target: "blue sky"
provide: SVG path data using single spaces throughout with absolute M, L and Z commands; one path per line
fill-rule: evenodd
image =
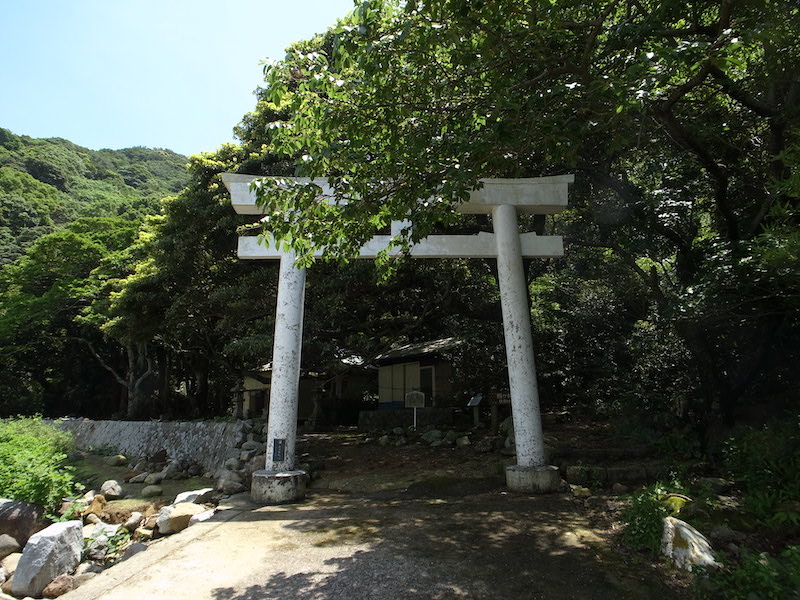
M 286 45 L 324 30 L 353 9 L 353 0 L 0 0 L 0 126 L 33 137 L 62 137 L 92 149 L 140 146 L 168 148 L 184 154 L 215 150 L 223 142 L 232 140 L 232 127 L 256 104 L 252 91 L 263 81 L 261 61 L 266 58 L 281 59 Z

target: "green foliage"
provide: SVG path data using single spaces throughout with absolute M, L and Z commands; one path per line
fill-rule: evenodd
M 800 546 L 789 546 L 778 558 L 764 553 L 755 553 L 744 549 L 739 560 L 730 562 L 720 569 L 707 572 L 708 580 L 698 579 L 696 585 L 697 597 L 702 598 L 732 600 L 786 600 L 800 598 Z
M 657 482 L 646 487 L 631 496 L 630 505 L 625 508 L 621 517 L 621 522 L 625 525 L 624 538 L 634 549 L 646 551 L 656 556 L 659 552 L 664 525 L 663 521 L 665 517 L 678 514 L 683 505 L 682 499 L 669 495 L 683 492 L 684 488 L 678 480 L 674 480 L 668 484 Z
M 741 486 L 744 498 L 743 508 L 762 521 L 777 526 L 800 524 L 800 509 L 797 501 L 800 497 L 800 421 L 794 416 L 775 422 L 760 429 L 741 428 L 725 443 L 723 451 L 724 463 L 730 475 Z
M 41 505 L 48 510 L 53 510 L 58 507 L 63 497 L 68 496 L 74 492 L 74 482 L 70 469 L 64 465 L 66 454 L 72 446 L 71 435 L 43 422 L 38 416 L 29 418 L 7 419 L 0 421 L 0 496 Z

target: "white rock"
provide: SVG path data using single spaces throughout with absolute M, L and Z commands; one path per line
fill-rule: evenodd
M 15 596 L 40 596 L 44 588 L 59 575 L 73 572 L 80 561 L 83 544 L 82 521 L 68 521 L 53 524 L 31 537 L 25 547 L 12 580 L 12 591 Z
M 179 493 L 172 504 L 178 504 L 184 502 L 202 503 L 208 500 L 213 492 L 213 488 L 203 488 L 203 489 Z
M 124 497 L 124 493 L 120 484 L 115 480 L 107 480 L 102 485 L 99 492 L 108 500 L 116 500 Z
M 662 554 L 669 557 L 678 567 L 692 572 L 693 566 L 714 567 L 719 566 L 714 556 L 713 551 L 708 541 L 700 532 L 684 521 L 671 517 L 665 517 L 664 522 L 664 528 L 661 545 Z
M 190 518 L 189 525 L 192 525 L 197 523 L 206 521 L 213 517 L 217 509 L 210 509 L 194 515 Z
M 130 516 L 122 526 L 129 531 L 133 532 L 138 527 L 142 520 L 143 516 L 141 512 L 132 512 Z
M 135 484 L 140 483 L 144 483 L 146 479 L 150 474 L 151 473 L 145 472 L 130 478 L 127 482 Z

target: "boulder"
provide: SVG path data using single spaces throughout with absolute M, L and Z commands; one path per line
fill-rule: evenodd
M 151 473 L 145 477 L 144 482 L 147 485 L 156 485 L 160 483 L 164 478 L 162 472 L 158 472 L 156 473 Z
M 188 527 L 191 517 L 206 510 L 203 506 L 189 502 L 184 502 L 179 504 L 163 507 L 158 514 L 157 523 L 158 529 L 160 533 L 165 535 L 179 532 Z
M 570 485 L 570 488 L 574 497 L 581 498 L 587 498 L 591 496 L 591 491 L 589 488 L 578 485 Z
M 110 466 L 124 466 L 127 462 L 127 458 L 122 454 L 106 457 L 105 462 Z
M 63 595 L 75 588 L 73 577 L 66 574 L 58 576 L 45 587 L 42 593 L 44 598 L 56 598 Z
M 0 534 L 0 561 L 11 554 L 20 552 L 21 547 L 14 537 L 4 533 L 5 534 Z
M 235 471 L 241 469 L 241 461 L 238 455 L 236 457 L 227 459 L 224 463 L 224 468 L 231 471 Z
M 176 460 L 173 460 L 167 464 L 161 472 L 162 478 L 165 479 L 177 479 L 182 470 L 180 461 Z
M 449 430 L 445 435 L 444 437 L 445 441 L 450 443 L 454 443 L 459 436 L 458 435 L 454 430 Z
M 664 527 L 661 544 L 661 553 L 674 562 L 676 566 L 691 572 L 695 566 L 708 567 L 719 567 L 710 544 L 702 534 L 689 524 L 679 519 L 672 517 L 664 517 Z
M 259 453 L 263 452 L 265 448 L 265 445 L 259 442 L 255 441 L 248 441 L 243 443 L 241 449 L 245 451 L 255 450 Z
M 216 481 L 216 489 L 224 494 L 229 495 L 242 492 L 245 488 L 242 476 L 235 471 L 226 469 L 221 472 Z
M 508 434 L 509 429 L 513 426 L 513 419 L 510 415 L 500 423 L 498 427 L 498 431 L 503 434 Z
M 160 496 L 164 493 L 161 487 L 156 485 L 148 485 L 143 489 L 141 493 L 142 497 L 147 498 L 151 497 Z
M 71 573 L 80 562 L 83 541 L 81 521 L 68 521 L 53 524 L 31 537 L 25 547 L 12 580 L 12 593 L 17 596 L 40 596 L 45 587 L 59 575 Z
M 4 572 L 7 579 L 9 579 L 13 575 L 22 556 L 22 552 L 17 552 L 9 555 L 2 560 L 0 564 Z
M 137 511 L 131 513 L 130 517 L 126 520 L 122 527 L 131 532 L 135 531 L 139 526 L 143 518 L 142 512 L 135 512 Z
M 435 429 L 425 433 L 421 436 L 421 440 L 429 444 L 433 443 L 433 442 L 441 440 L 444 436 L 443 432 L 437 429 Z
M 382 435 L 378 440 L 378 444 L 381 446 L 388 446 L 390 443 L 390 437 L 387 435 Z
M 107 480 L 101 485 L 100 492 L 105 498 L 107 500 L 114 500 L 123 498 L 125 495 L 120 484 L 115 480 Z
M 134 476 L 129 479 L 128 482 L 133 484 L 144 483 L 146 479 L 150 474 L 151 473 L 145 472 L 142 473 Z
M 189 477 L 196 477 L 202 473 L 202 466 L 194 463 L 187 468 L 187 473 Z
M 103 512 L 105 507 L 106 501 L 105 497 L 101 494 L 94 495 L 94 497 L 89 506 L 84 513 L 84 515 L 92 514 L 100 517 Z
M 206 502 L 210 499 L 213 492 L 213 488 L 203 488 L 203 489 L 179 493 L 172 504 L 177 504 L 185 502 L 191 502 L 199 504 Z
M 471 445 L 470 438 L 467 436 L 463 436 L 456 439 L 456 446 L 460 448 L 466 447 Z
M 20 546 L 24 546 L 30 536 L 44 528 L 41 520 L 44 515 L 44 509 L 35 505 L 7 499 L 0 499 L 0 531 L 14 538 Z
M 392 429 L 392 433 L 397 436 L 402 436 L 405 432 L 405 431 L 403 427 L 396 427 Z
M 99 516 L 93 513 L 87 513 L 84 518 L 84 522 L 88 524 L 97 524 L 102 523 L 102 521 Z

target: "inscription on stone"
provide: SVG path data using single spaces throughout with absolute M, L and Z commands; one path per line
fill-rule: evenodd
M 273 453 L 272 460 L 275 462 L 280 462 L 285 460 L 286 448 L 286 439 L 277 439 L 277 438 L 273 440 Z

